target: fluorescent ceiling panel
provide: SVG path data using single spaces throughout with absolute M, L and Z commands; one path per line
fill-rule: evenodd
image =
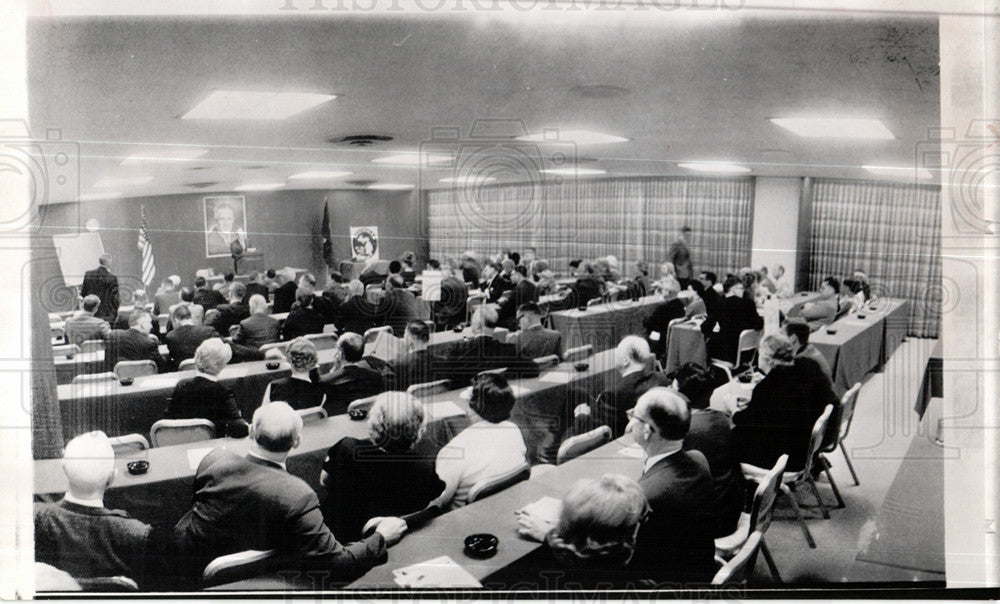
M 690 170 L 702 172 L 713 173 L 732 174 L 747 173 L 751 172 L 750 168 L 729 162 L 685 162 L 677 164 L 679 167 Z
M 208 149 L 189 148 L 181 147 L 164 147 L 166 148 L 150 149 L 135 153 L 125 158 L 120 165 L 125 166 L 156 162 L 185 161 L 191 161 L 200 157 L 208 153 Z
M 236 191 L 263 191 L 279 189 L 285 186 L 285 183 L 251 183 L 238 186 L 233 189 Z
M 495 181 L 496 177 L 486 176 L 487 177 L 479 176 L 460 176 L 456 177 L 440 178 L 440 182 L 445 183 L 464 184 L 487 183 Z
M 614 135 L 584 130 L 573 130 L 547 129 L 542 132 L 524 136 L 516 137 L 516 140 L 532 142 L 571 142 L 580 145 L 603 144 L 628 142 L 630 139 Z
M 413 152 L 393 154 L 389 156 L 373 159 L 371 163 L 378 163 L 412 166 L 440 164 L 446 164 L 452 162 L 452 156 L 441 154 Z
M 215 90 L 182 117 L 182 119 L 266 120 L 281 120 L 335 99 L 336 95 L 296 92 L 278 92 Z
M 97 193 L 82 194 L 78 196 L 78 201 L 94 201 L 108 199 L 115 199 L 123 197 L 123 192 L 101 192 Z
M 552 169 L 545 169 L 541 170 L 542 173 L 559 175 L 578 176 L 585 176 L 606 174 L 608 172 L 602 169 L 588 168 L 554 168 Z
M 312 171 L 295 174 L 288 177 L 291 180 L 325 180 L 341 178 L 352 174 L 352 172 L 346 171 Z
M 801 137 L 814 138 L 832 138 L 874 140 L 892 140 L 896 138 L 880 119 L 856 118 L 806 117 L 804 118 L 771 118 L 771 122 Z
M 923 168 L 909 167 L 875 166 L 866 165 L 861 167 L 871 173 L 881 176 L 904 178 L 911 178 L 915 176 L 922 179 L 930 179 L 934 177 L 929 170 Z
M 415 185 L 411 184 L 397 183 L 379 183 L 368 186 L 368 188 L 372 190 L 408 190 L 413 189 Z

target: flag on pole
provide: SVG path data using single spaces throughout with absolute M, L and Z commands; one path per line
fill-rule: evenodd
M 323 219 L 321 227 L 322 249 L 322 256 L 324 261 L 328 267 L 332 267 L 334 263 L 331 228 L 330 227 L 330 218 L 328 205 L 325 201 Z
M 142 255 L 142 280 L 148 290 L 152 283 L 156 272 L 154 256 L 148 230 L 146 218 L 144 212 L 144 207 L 141 207 L 141 225 L 137 243 Z

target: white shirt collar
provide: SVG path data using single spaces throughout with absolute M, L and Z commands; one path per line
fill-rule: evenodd
M 682 446 L 680 446 L 673 450 L 669 451 L 649 457 L 645 461 L 643 470 L 643 474 L 647 473 L 651 468 L 651 467 L 657 463 L 661 460 L 682 450 Z
M 301 372 L 293 372 L 290 377 L 293 379 L 297 379 L 311 383 L 312 381 L 310 377 L 309 372 L 299 373 Z
M 97 508 L 104 508 L 102 499 L 86 499 L 74 497 L 70 492 L 66 492 L 64 496 L 64 500 L 81 506 Z

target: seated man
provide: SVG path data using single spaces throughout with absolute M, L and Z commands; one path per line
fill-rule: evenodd
M 250 317 L 242 320 L 233 336 L 233 342 L 255 348 L 278 341 L 280 326 L 279 322 L 268 314 L 268 304 L 265 296 L 256 294 L 249 298 Z
M 292 307 L 280 330 L 283 341 L 290 341 L 305 335 L 322 333 L 324 327 L 325 319 L 322 313 L 314 307 L 315 296 L 313 291 L 309 286 L 305 285 L 296 290 L 296 302 Z
M 249 307 L 242 302 L 246 291 L 245 285 L 236 282 L 228 289 L 230 297 L 229 303 L 216 306 L 212 311 L 206 310 L 205 325 L 214 328 L 221 338 L 228 337 L 231 329 L 250 316 Z
M 183 287 L 180 291 L 180 302 L 169 307 L 168 312 L 171 315 L 175 309 L 180 306 L 187 306 L 190 312 L 194 325 L 203 325 L 204 321 L 204 308 L 200 305 L 193 303 L 194 295 L 194 291 L 188 287 Z M 169 332 L 173 328 L 172 324 L 168 323 L 167 330 Z
M 103 504 L 104 493 L 116 477 L 115 454 L 108 438 L 103 432 L 95 431 L 74 438 L 67 444 L 63 458 L 63 468 L 68 481 L 68 490 L 62 500 L 56 503 L 34 503 L 35 559 L 69 573 L 76 578 L 86 578 L 125 575 L 141 583 L 148 538 L 152 527 L 129 517 L 125 511 L 106 509 Z
M 745 330 L 758 330 L 763 328 L 764 324 L 763 318 L 758 314 L 754 301 L 744 296 L 745 285 L 739 277 L 730 275 L 726 279 L 723 287 L 725 296 L 714 308 L 709 310 L 708 316 L 701 326 L 701 330 L 707 339 L 706 347 L 709 357 L 735 364 L 740 334 Z M 717 333 L 714 330 L 717 324 L 719 328 Z
M 264 404 L 254 412 L 250 434 L 250 451 L 243 457 L 218 447 L 202 459 L 195 474 L 193 507 L 174 527 L 179 561 L 186 567 L 179 570 L 187 577 L 199 577 L 206 564 L 216 557 L 246 550 L 275 550 L 282 560 L 295 559 L 296 570 L 303 565 L 332 572 L 334 582 L 347 582 L 387 560 L 386 548 L 399 541 L 406 529 L 406 523 L 398 518 L 383 518 L 372 534 L 363 540 L 345 546 L 339 543 L 324 523 L 317 495 L 307 483 L 287 472 L 286 461 L 292 449 L 299 445 L 303 421 L 292 408 L 283 402 Z
M 255 270 L 254 272 L 250 273 L 243 301 L 245 304 L 249 305 L 251 297 L 255 295 L 261 295 L 266 301 L 269 293 L 267 286 L 263 284 L 261 274 Z
M 506 342 L 515 346 L 519 356 L 531 359 L 555 354 L 560 356 L 562 347 L 562 334 L 557 331 L 544 328 L 541 323 L 541 311 L 536 303 L 530 302 L 520 306 L 516 317 L 520 331 L 508 335 Z
M 392 327 L 394 334 L 398 337 L 404 335 L 407 325 L 412 321 L 428 318 L 428 313 L 421 310 L 419 303 L 413 293 L 407 290 L 402 276 L 397 273 L 386 278 L 385 283 L 386 296 L 382 302 L 385 309 L 386 324 Z
M 511 269 L 509 279 L 513 287 L 503 294 L 498 302 L 498 325 L 513 331 L 517 328 L 516 318 L 518 309 L 524 304 L 537 302 L 538 298 L 537 288 L 533 282 L 527 278 L 527 268 L 523 266 L 516 266 Z
M 804 321 L 800 319 L 789 319 L 784 326 L 784 332 L 792 343 L 794 351 L 795 358 L 807 358 L 816 362 L 820 367 L 825 375 L 832 380 L 832 372 L 828 362 L 822 353 L 813 345 L 809 343 L 810 330 L 808 324 Z
M 162 281 L 160 289 L 154 295 L 154 304 L 153 313 L 157 315 L 162 314 L 168 314 L 169 310 L 172 306 L 181 302 L 180 294 L 177 288 L 178 286 L 170 276 Z
M 334 363 L 330 372 L 320 379 L 326 394 L 325 408 L 330 416 L 345 413 L 351 402 L 381 393 L 386 389 L 385 380 L 380 372 L 371 366 L 364 358 L 364 342 L 362 336 L 351 331 L 339 337 L 334 356 Z
M 169 363 L 159 353 L 159 340 L 154 336 L 150 335 L 152 328 L 152 318 L 150 313 L 143 309 L 135 309 L 129 317 L 129 328 L 125 330 L 112 330 L 108 336 L 104 362 L 105 371 L 113 371 L 115 366 L 119 361 L 132 360 L 153 360 L 161 373 L 169 368 Z
M 274 290 L 273 305 L 273 313 L 288 313 L 295 301 L 295 294 L 298 286 L 295 282 L 295 272 L 290 270 L 283 269 L 277 272 L 277 282 L 281 284 Z
M 200 276 L 195 279 L 195 291 L 192 298 L 192 303 L 199 305 L 206 311 L 213 309 L 217 306 L 226 303 L 226 298 L 219 292 L 207 286 L 207 280 Z
M 115 329 L 128 329 L 128 320 L 132 311 L 136 308 L 145 308 L 147 301 L 147 295 L 145 290 L 141 289 L 137 289 L 132 292 L 131 299 L 131 304 L 127 306 L 120 306 L 113 327 Z M 158 327 L 155 315 L 154 317 L 154 327 Z
M 194 377 L 183 379 L 176 385 L 164 416 L 165 419 L 179 419 L 202 418 L 207 419 L 215 425 L 217 437 L 227 436 L 241 438 L 247 435 L 247 425 L 241 414 L 231 390 L 218 382 L 218 376 L 229 361 L 232 355 L 230 347 L 219 338 L 211 338 L 201 344 L 194 355 L 197 373 Z
M 438 379 L 452 379 L 452 387 L 465 387 L 480 372 L 492 369 L 507 368 L 507 377 L 532 377 L 538 375 L 538 370 L 532 359 L 519 355 L 515 345 L 501 342 L 495 339 L 494 334 L 497 318 L 497 312 L 489 306 L 483 306 L 474 312 L 471 321 L 473 336 L 452 344 L 438 365 Z
M 165 337 L 169 352 L 170 360 L 173 367 L 177 368 L 183 360 L 194 358 L 197 348 L 206 340 L 217 337 L 217 333 L 212 327 L 195 324 L 188 306 L 178 305 L 174 309 L 170 319 L 174 327 Z
M 89 340 L 106 340 L 110 334 L 111 328 L 108 322 L 95 316 L 100 304 L 100 298 L 95 295 L 88 295 L 83 299 L 82 308 L 65 321 L 65 337 L 67 343 L 79 345 L 83 342 Z
M 677 297 L 680 291 L 678 281 L 670 280 L 661 287 L 663 300 L 643 322 L 643 326 L 647 333 L 647 338 L 651 344 L 651 351 L 659 358 L 663 358 L 666 352 L 668 325 L 672 319 L 683 319 L 686 315 L 685 304 Z
M 428 350 L 428 345 L 430 337 L 430 330 L 427 324 L 421 321 L 412 321 L 407 325 L 403 340 L 408 352 L 404 355 L 388 362 L 390 368 L 394 375 L 393 386 L 395 390 L 405 391 L 411 385 L 429 382 L 434 380 L 435 367 L 438 361 L 437 357 Z
M 644 569 L 654 581 L 686 584 L 710 581 L 717 569 L 713 534 L 717 529 L 712 512 L 713 491 L 711 474 L 705 457 L 699 451 L 684 451 L 683 444 L 691 419 L 687 404 L 683 397 L 671 389 L 656 387 L 643 394 L 629 414 L 628 431 L 645 454 L 646 459 L 639 483 L 650 505 L 651 513 L 639 530 L 635 557 L 631 563 L 635 569 Z
M 820 292 L 822 297 L 801 307 L 798 311 L 794 308 L 789 312 L 789 316 L 797 316 L 806 320 L 813 331 L 832 321 L 838 310 L 838 300 L 837 295 L 840 289 L 840 284 L 836 278 L 828 277 L 823 280 Z

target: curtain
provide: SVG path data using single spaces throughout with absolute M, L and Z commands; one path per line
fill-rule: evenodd
M 940 252 L 940 190 L 938 186 L 816 179 L 813 188 L 809 280 L 815 290 L 826 276 L 848 277 L 858 268 L 868 274 L 873 294 L 910 300 L 911 306 L 908 334 L 920 337 L 938 337 L 940 328 L 941 263 Z
M 663 261 L 678 229 L 685 224 L 693 229 L 690 246 L 696 270 L 710 270 L 722 275 L 749 264 L 751 220 L 754 189 L 753 178 L 669 178 L 665 177 L 568 181 L 449 189 L 427 193 L 428 225 L 431 257 L 441 258 L 454 257 L 469 249 L 480 258 L 506 248 L 522 252 L 527 247 L 536 247 L 540 258 L 546 258 L 555 273 L 565 272 L 567 263 L 574 258 L 590 259 L 611 254 L 617 257 L 624 275 L 631 276 L 633 264 L 642 258 L 654 265 Z

